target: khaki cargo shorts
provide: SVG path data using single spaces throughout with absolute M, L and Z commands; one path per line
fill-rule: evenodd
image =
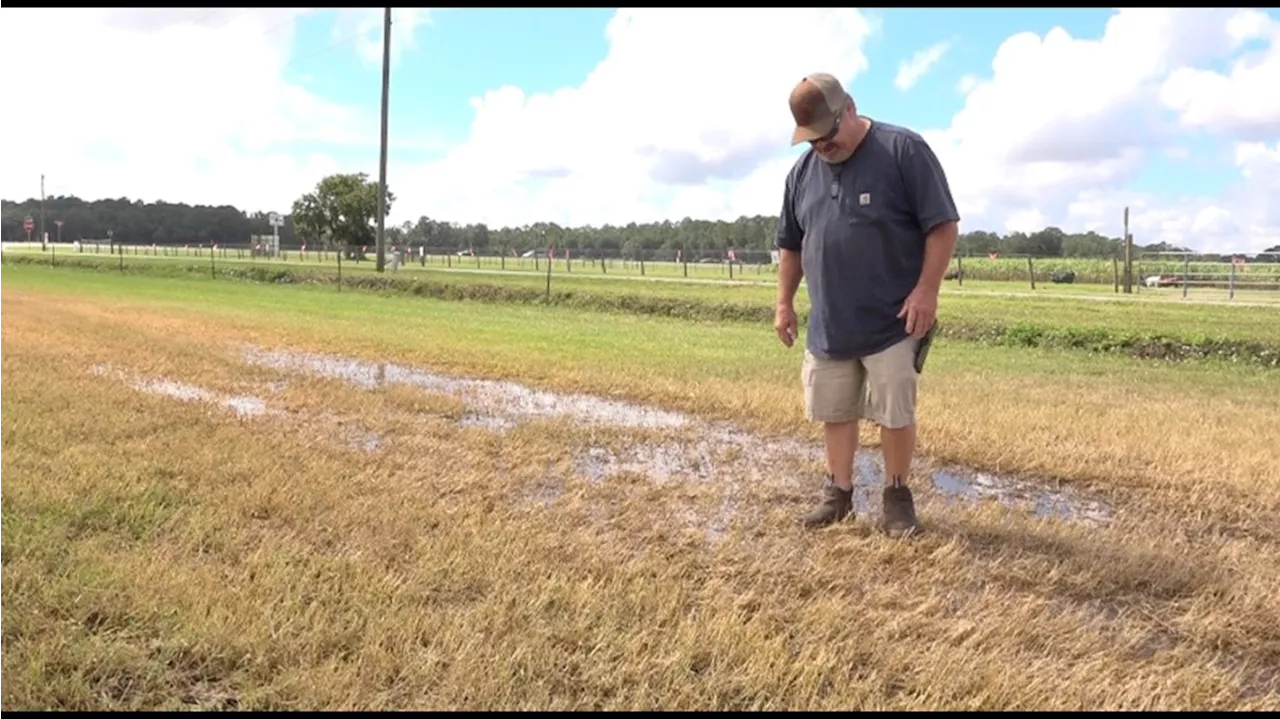
M 920 340 L 908 337 L 898 343 L 876 354 L 853 360 L 838 360 L 817 358 L 806 349 L 801 371 L 806 415 L 809 420 L 826 423 L 840 423 L 861 419 L 869 420 L 883 427 L 894 429 L 912 425 L 915 421 L 918 379 L 914 366 L 915 349 Z

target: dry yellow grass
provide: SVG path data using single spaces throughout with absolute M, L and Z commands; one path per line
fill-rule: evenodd
M 812 477 L 744 488 L 723 535 L 709 540 L 704 524 L 718 515 L 725 493 L 714 484 L 656 484 L 635 476 L 594 483 L 574 472 L 569 450 L 633 444 L 656 433 L 597 430 L 562 421 L 531 422 L 503 434 L 458 426 L 459 400 L 403 387 L 367 389 L 243 364 L 239 345 L 286 346 L 423 363 L 475 376 L 529 377 L 542 386 L 619 395 L 713 416 L 735 415 L 760 432 L 806 435 L 789 372 L 744 386 L 740 370 L 682 372 L 689 360 L 624 357 L 606 340 L 582 341 L 572 362 L 536 342 L 504 343 L 501 325 L 457 337 L 421 328 L 395 336 L 352 315 L 306 325 L 287 314 L 248 315 L 5 289 L 3 339 L 3 708 L 30 708 L 950 709 L 1280 709 L 1280 483 L 1274 435 L 1278 400 L 1226 382 L 1174 393 L 1127 378 L 1066 373 L 1051 378 L 944 364 L 926 380 L 924 450 L 949 459 L 1073 477 L 1117 503 L 1117 520 L 1105 530 L 1026 516 L 989 505 L 945 504 L 924 485 L 917 491 L 929 532 L 910 542 L 890 542 L 856 525 L 807 534 L 794 521 L 813 499 Z M 136 392 L 111 371 L 186 381 L 215 392 L 265 395 L 285 416 L 270 421 Z M 694 358 L 711 350 L 693 341 L 670 352 Z M 383 438 L 371 452 L 357 440 Z

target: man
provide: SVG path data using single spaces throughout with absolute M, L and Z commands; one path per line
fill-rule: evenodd
M 957 240 L 959 217 L 944 173 L 930 147 L 918 133 L 859 115 L 854 101 L 831 74 L 819 73 L 806 76 L 791 92 L 790 107 L 796 124 L 791 144 L 811 143 L 787 175 L 776 245 L 780 252 L 775 330 L 785 346 L 791 347 L 798 335 L 794 299 L 801 277 L 807 277 L 811 309 L 801 373 L 806 417 L 824 424 L 827 470 L 820 504 L 802 519 L 804 526 L 819 527 L 841 521 L 852 513 L 853 462 L 859 439 L 859 418 L 879 424 L 886 472 L 881 529 L 891 536 L 906 537 L 918 530 L 913 499 L 906 482 L 916 441 L 917 376 L 934 327 L 939 290 Z

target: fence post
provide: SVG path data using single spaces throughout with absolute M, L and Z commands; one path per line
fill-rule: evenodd
M 1185 300 L 1187 296 L 1189 273 L 1189 255 L 1184 255 L 1184 265 L 1182 289 L 1182 296 Z
M 645 276 L 645 269 L 644 258 L 643 254 L 640 254 L 639 264 L 640 268 L 640 272 L 641 276 Z
M 1034 274 L 1033 259 L 1029 255 L 1027 258 L 1028 269 L 1031 289 L 1034 290 L 1036 289 Z
M 1124 294 L 1132 294 L 1135 283 L 1134 271 L 1133 240 L 1133 235 L 1127 232 L 1127 207 L 1126 210 L 1126 231 L 1124 251 Z
M 546 300 L 549 305 L 550 301 L 551 281 L 552 268 L 553 264 L 552 253 L 549 253 L 546 274 Z
M 337 289 L 340 293 L 342 282 L 342 249 L 341 248 L 336 252 L 337 264 Z
M 50 251 L 51 262 L 51 266 L 56 266 L 56 243 L 49 243 Z
M 960 255 L 956 255 L 957 278 L 957 282 L 959 287 L 963 287 L 963 267 L 962 258 Z
M 1230 267 L 1229 286 L 1229 300 L 1233 300 L 1236 281 L 1236 264 L 1233 257 Z
M 215 257 L 216 253 L 211 247 L 210 250 L 211 279 L 216 279 L 216 274 Z
M 1113 258 L 1114 292 L 1119 294 L 1120 290 L 1119 263 L 1118 258 L 1114 257 Z

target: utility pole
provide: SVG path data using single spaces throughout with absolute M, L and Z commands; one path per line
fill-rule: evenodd
M 42 252 L 45 251 L 47 238 L 45 227 L 45 176 L 41 173 L 40 180 L 41 197 L 40 212 L 39 237 L 40 237 Z
M 376 272 L 383 272 L 385 265 L 385 215 L 387 188 L 388 122 L 389 77 L 391 28 L 391 8 L 387 6 L 384 10 L 384 35 L 381 102 L 381 139 L 377 217 L 376 254 Z
M 1125 294 L 1131 294 L 1133 285 L 1133 254 L 1132 235 L 1129 231 L 1129 208 L 1125 206 L 1123 223 L 1124 227 L 1124 242 L 1123 246 L 1124 256 L 1124 279 L 1123 290 Z

